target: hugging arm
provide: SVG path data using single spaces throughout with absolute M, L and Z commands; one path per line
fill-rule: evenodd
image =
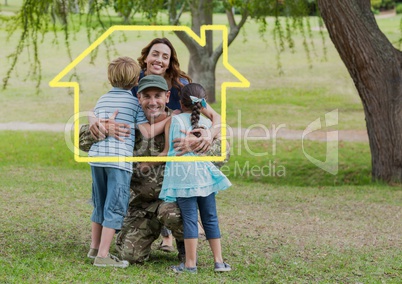
M 88 116 L 89 124 L 81 126 L 79 134 L 79 148 L 83 151 L 88 152 L 91 146 L 96 142 L 103 140 L 108 136 L 112 136 L 118 140 L 123 141 L 125 140 L 121 137 L 126 137 L 130 135 L 130 127 L 128 124 L 115 122 L 115 119 L 118 113 L 118 109 L 107 119 L 98 119 L 92 110 Z
M 125 123 L 119 123 L 115 121 L 115 119 L 118 113 L 117 109 L 109 118 L 105 119 L 98 119 L 92 111 L 88 117 L 89 123 L 89 130 L 94 139 L 98 141 L 105 139 L 107 136 L 111 136 L 117 139 L 117 140 L 124 141 L 123 137 L 128 137 L 130 134 L 130 126 Z
M 220 152 L 222 151 L 221 144 L 222 141 L 219 139 L 215 139 L 212 144 L 210 148 L 205 154 L 207 156 L 221 156 L 222 153 Z M 229 161 L 230 157 L 230 145 L 227 140 L 226 142 L 226 146 L 225 159 L 222 161 L 216 161 L 212 162 L 213 164 L 219 168 Z
M 219 138 L 220 134 L 221 120 L 221 116 L 208 104 L 207 103 L 207 107 L 201 109 L 201 113 L 211 120 L 212 121 L 212 125 L 210 129 L 210 141 L 212 142 L 213 139 L 218 138 Z
M 165 145 L 163 151 L 157 156 L 167 156 L 167 154 L 169 150 L 169 133 L 171 122 L 170 118 L 166 123 L 164 127 L 165 137 Z M 139 162 L 137 167 L 140 172 L 144 174 L 149 171 L 152 167 L 160 165 L 166 163 L 164 162 L 141 162 L 140 164 Z
M 169 152 L 170 142 L 170 132 L 171 120 L 170 120 L 166 123 L 165 128 L 165 141 L 164 150 L 157 156 L 167 156 L 168 150 Z
M 173 146 L 176 152 L 176 155 L 179 156 L 183 155 L 186 153 L 195 151 L 192 148 L 198 148 L 197 144 L 200 138 L 195 137 L 192 133 L 187 133 L 187 136 L 184 138 L 179 138 L 172 141 L 174 142 Z M 221 143 L 222 143 L 221 139 L 214 139 L 211 145 L 206 152 L 203 153 L 203 155 L 208 156 L 221 156 L 221 152 L 222 148 Z M 225 160 L 221 162 L 212 162 L 218 167 L 220 167 L 229 160 L 230 156 L 230 146 L 227 140 L 226 143 L 226 147 Z
M 189 152 L 195 152 L 205 154 L 209 150 L 213 143 L 214 139 L 219 139 L 221 134 L 220 132 L 221 128 L 221 116 L 211 107 L 207 103 L 207 107 L 201 109 L 201 113 L 212 121 L 212 126 L 208 129 L 203 129 L 199 128 L 188 132 L 182 130 L 182 132 L 187 134 L 185 138 L 177 138 L 173 140 L 175 149 L 179 149 L 177 155 L 182 155 Z M 195 135 L 191 135 L 196 132 L 202 133 L 198 139 Z
M 90 128 L 89 124 L 87 124 L 81 126 L 79 134 L 79 149 L 85 152 L 89 152 L 90 148 L 92 145 L 93 144 L 98 141 L 98 140 L 93 137 L 89 129 Z
M 165 127 L 168 121 L 169 122 L 171 118 L 169 115 L 168 117 L 161 121 L 153 124 L 148 123 L 138 124 L 138 128 L 143 136 L 147 139 L 150 139 L 164 132 Z

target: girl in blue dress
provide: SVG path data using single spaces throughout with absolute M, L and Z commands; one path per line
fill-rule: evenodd
M 206 237 L 209 242 L 213 255 L 215 264 L 214 271 L 230 271 L 232 267 L 223 261 L 221 250 L 220 233 L 216 208 L 215 194 L 219 191 L 227 188 L 232 185 L 225 175 L 214 165 L 210 162 L 198 161 L 191 162 L 167 162 L 166 164 L 163 183 L 159 198 L 169 202 L 177 202 L 180 209 L 183 221 L 184 239 L 186 255 L 185 263 L 172 267 L 174 271 L 178 273 L 184 272 L 196 273 L 198 234 L 198 210 L 199 210 Z M 180 130 L 190 130 L 200 128 L 210 128 L 212 124 L 210 120 L 200 115 L 200 110 L 207 107 L 205 99 L 205 90 L 201 85 L 194 83 L 190 83 L 182 88 L 180 102 L 183 113 L 172 117 L 170 125 L 166 124 L 165 132 L 166 136 L 165 152 L 169 156 L 175 156 L 176 152 L 174 149 L 172 141 L 176 138 L 185 137 L 186 134 Z M 189 156 L 198 156 L 192 152 L 184 155 Z

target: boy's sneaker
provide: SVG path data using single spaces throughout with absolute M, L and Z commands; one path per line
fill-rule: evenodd
M 225 263 L 226 262 L 220 263 L 216 262 L 214 266 L 214 271 L 217 272 L 224 272 L 231 271 L 231 266 L 229 264 Z
M 90 248 L 89 253 L 88 251 L 87 257 L 91 259 L 95 259 L 98 253 L 98 249 Z
M 119 260 L 116 256 L 109 254 L 108 255 L 108 256 L 104 258 L 100 257 L 95 257 L 94 264 L 93 263 L 94 266 L 103 267 L 114 267 L 125 268 L 129 266 L 129 262 L 124 260 Z
M 177 273 L 181 273 L 185 272 L 187 273 L 196 274 L 197 272 L 197 267 L 185 267 L 185 265 L 186 264 L 182 263 L 181 264 L 177 266 L 173 266 L 171 267 L 174 272 Z

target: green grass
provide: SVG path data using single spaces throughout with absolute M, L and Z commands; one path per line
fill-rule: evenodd
M 132 265 L 127 270 L 94 268 L 86 257 L 90 241 L 90 191 L 91 180 L 88 164 L 76 164 L 65 144 L 63 135 L 58 133 L 32 132 L 28 133 L 5 131 L 0 133 L 0 146 L 3 151 L 0 167 L 0 209 L 0 282 L 5 283 L 104 283 L 112 281 L 122 283 L 382 283 L 398 283 L 402 275 L 401 225 L 400 218 L 402 195 L 400 188 L 374 184 L 361 177 L 369 172 L 360 167 L 369 159 L 367 145 L 355 143 L 345 153 L 341 147 L 340 165 L 350 165 L 350 170 L 340 166 L 340 176 L 350 173 L 360 180 L 353 185 L 333 182 L 334 177 L 323 174 L 322 170 L 312 167 L 308 169 L 308 163 L 300 153 L 300 146 L 294 141 L 279 141 L 275 159 L 280 163 L 286 163 L 287 173 L 293 172 L 282 183 L 271 179 L 255 181 L 238 176 L 229 176 L 234 186 L 217 196 L 224 258 L 235 268 L 229 274 L 213 274 L 211 256 L 207 242 L 201 241 L 199 249 L 199 272 L 196 276 L 186 275 L 175 276 L 166 268 L 177 263 L 175 255 L 153 250 L 150 261 L 143 265 Z M 261 165 L 262 161 L 246 153 L 235 154 L 242 145 L 236 144 L 230 163 L 231 168 L 235 162 L 249 161 L 251 165 Z M 259 141 L 249 145 L 254 152 L 270 151 L 270 146 Z M 359 153 L 360 159 L 353 162 L 350 157 L 351 153 Z M 322 144 L 313 142 L 311 146 L 323 148 Z M 299 187 L 292 182 L 299 180 Z
M 229 178 L 238 181 L 259 182 L 277 185 L 302 186 L 371 185 L 370 151 L 367 143 L 340 142 L 338 150 L 339 160 L 338 173 L 333 175 L 322 170 L 313 164 L 306 158 L 305 153 L 325 162 L 326 144 L 322 142 L 304 141 L 304 152 L 300 140 L 278 140 L 249 141 L 233 138 L 229 140 L 231 146 L 230 150 L 231 154 L 230 161 L 221 169 Z M 66 145 L 63 133 L 48 133 L 1 131 L 0 135 L 3 153 L 7 153 L 0 161 L 0 167 L 6 167 L 10 165 L 23 168 L 28 166 L 37 169 L 45 167 L 53 167 L 70 170 L 88 170 L 88 165 L 84 163 L 75 163 L 73 154 Z
M 8 3 L 8 5 L 5 5 L 4 1 L 1 1 L 0 6 L 0 12 L 13 13 L 14 13 L 18 12 L 22 4 L 23 0 L 9 0 Z
M 318 168 L 306 158 L 305 153 L 321 161 L 325 161 L 326 148 L 326 144 L 322 142 L 305 141 L 303 153 L 302 144 L 300 140 L 285 140 L 277 139 L 275 146 L 272 141 L 253 141 L 235 140 L 231 149 L 231 158 L 229 163 L 223 167 L 222 171 L 228 176 L 239 181 L 259 182 L 277 185 L 298 186 L 328 186 L 351 185 L 367 185 L 371 184 L 371 165 L 369 146 L 365 143 L 340 142 L 338 150 L 338 172 L 335 176 Z
M 304 151 L 300 140 L 255 141 L 231 140 L 231 159 L 222 169 L 229 177 L 234 186 L 217 196 L 224 257 L 235 269 L 229 274 L 213 274 L 211 255 L 206 241 L 199 244 L 199 275 L 174 275 L 165 268 L 177 263 L 175 255 L 153 251 L 149 262 L 143 265 L 134 265 L 125 270 L 96 268 L 85 258 L 90 243 L 91 181 L 88 163 L 75 163 L 62 133 L 0 131 L 0 221 L 0 283 L 240 283 L 399 283 L 402 276 L 401 208 L 402 194 L 400 187 L 391 187 L 370 182 L 371 162 L 368 143 L 339 142 L 339 172 L 334 176 L 313 165 L 306 157 L 306 153 L 321 161 L 325 161 L 326 143 L 305 140 Z M 313 67 L 309 68 L 305 53 L 302 49 L 302 36 L 295 34 L 296 52 L 285 51 L 280 55 L 285 75 L 279 75 L 274 46 L 270 35 L 273 19 L 268 19 L 269 24 L 265 42 L 260 38 L 257 25 L 252 22 L 246 23 L 245 30 L 229 48 L 229 63 L 251 82 L 250 89 L 229 89 L 227 93 L 227 122 L 232 127 L 248 127 L 262 124 L 271 130 L 271 125 L 300 130 L 335 108 L 339 110 L 339 123 L 334 129 L 356 130 L 365 128 L 363 111 L 353 83 L 331 42 L 326 34 L 327 61 L 322 61 L 323 51 L 318 32 L 314 32 Z M 62 123 L 69 121 L 73 114 L 73 99 L 66 89 L 48 87 L 48 82 L 70 62 L 62 42 L 62 34 L 58 33 L 61 44 L 54 47 L 51 35 L 45 36 L 39 48 L 41 58 L 43 80 L 40 93 L 35 95 L 35 86 L 29 73 L 29 57 L 32 53 L 24 52 L 7 89 L 1 92 L 0 101 L 3 111 L 0 115 L 0 122 L 16 121 Z M 106 49 L 103 44 L 99 49 L 98 58 L 92 65 L 87 58 L 77 66 L 81 86 L 80 107 L 82 111 L 92 108 L 98 97 L 108 89 L 106 82 L 106 65 L 108 61 Z M 177 50 L 182 68 L 187 69 L 188 53 L 183 44 L 171 33 L 142 32 L 138 33 L 114 34 L 116 49 L 110 56 L 127 55 L 137 58 L 141 49 L 155 36 L 168 36 Z M 401 16 L 377 20 L 379 26 L 394 43 L 399 38 L 398 26 Z M 0 52 L 0 77 L 4 77 L 10 62 L 6 56 L 13 52 L 19 37 L 14 34 Z M 73 59 L 89 45 L 84 30 L 75 35 L 71 45 Z M 217 67 L 217 86 L 226 81 L 236 80 L 223 66 L 221 60 Z M 14 12 L 20 1 L 10 1 L 8 8 L 1 5 L 1 11 Z M 215 15 L 216 24 L 225 24 L 223 15 Z M 0 42 L 6 42 L 6 32 L 0 29 Z M 218 87 L 218 102 L 213 106 L 219 110 L 220 92 Z M 219 43 L 220 34 L 214 34 L 215 44 Z M 312 18 L 312 27 L 316 26 L 316 19 Z M 188 14 L 182 22 L 189 23 Z M 254 153 L 266 153 L 259 156 Z
M 272 89 L 258 90 L 247 92 L 239 90 L 234 90 L 230 92 L 227 98 L 227 122 L 229 126 L 246 128 L 258 124 L 262 124 L 269 128 L 273 125 L 277 127 L 282 124 L 288 129 L 297 129 L 301 130 L 306 128 L 308 124 L 320 117 L 324 117 L 325 113 L 338 109 L 339 116 L 337 129 L 342 130 L 349 130 L 364 129 L 362 122 L 364 121 L 364 115 L 359 102 L 351 102 L 344 95 L 333 96 L 318 87 L 312 87 L 308 89 L 292 88 L 285 87 L 281 88 L 277 87 Z M 325 105 L 321 102 L 325 100 Z

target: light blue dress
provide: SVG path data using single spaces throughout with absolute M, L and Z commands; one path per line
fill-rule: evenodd
M 165 168 L 163 183 L 159 198 L 168 202 L 175 202 L 177 197 L 193 197 L 197 196 L 201 197 L 205 197 L 211 194 L 227 188 L 232 185 L 226 176 L 211 162 L 197 161 L 193 162 L 167 162 Z M 169 140 L 169 149 L 168 156 L 175 156 L 176 152 L 173 147 L 173 139 L 184 137 L 186 135 L 179 130 L 192 130 L 190 119 L 192 113 L 183 113 L 172 117 Z M 207 128 L 211 128 L 211 121 L 200 115 L 199 125 Z M 186 156 L 198 156 L 192 152 L 184 155 Z

